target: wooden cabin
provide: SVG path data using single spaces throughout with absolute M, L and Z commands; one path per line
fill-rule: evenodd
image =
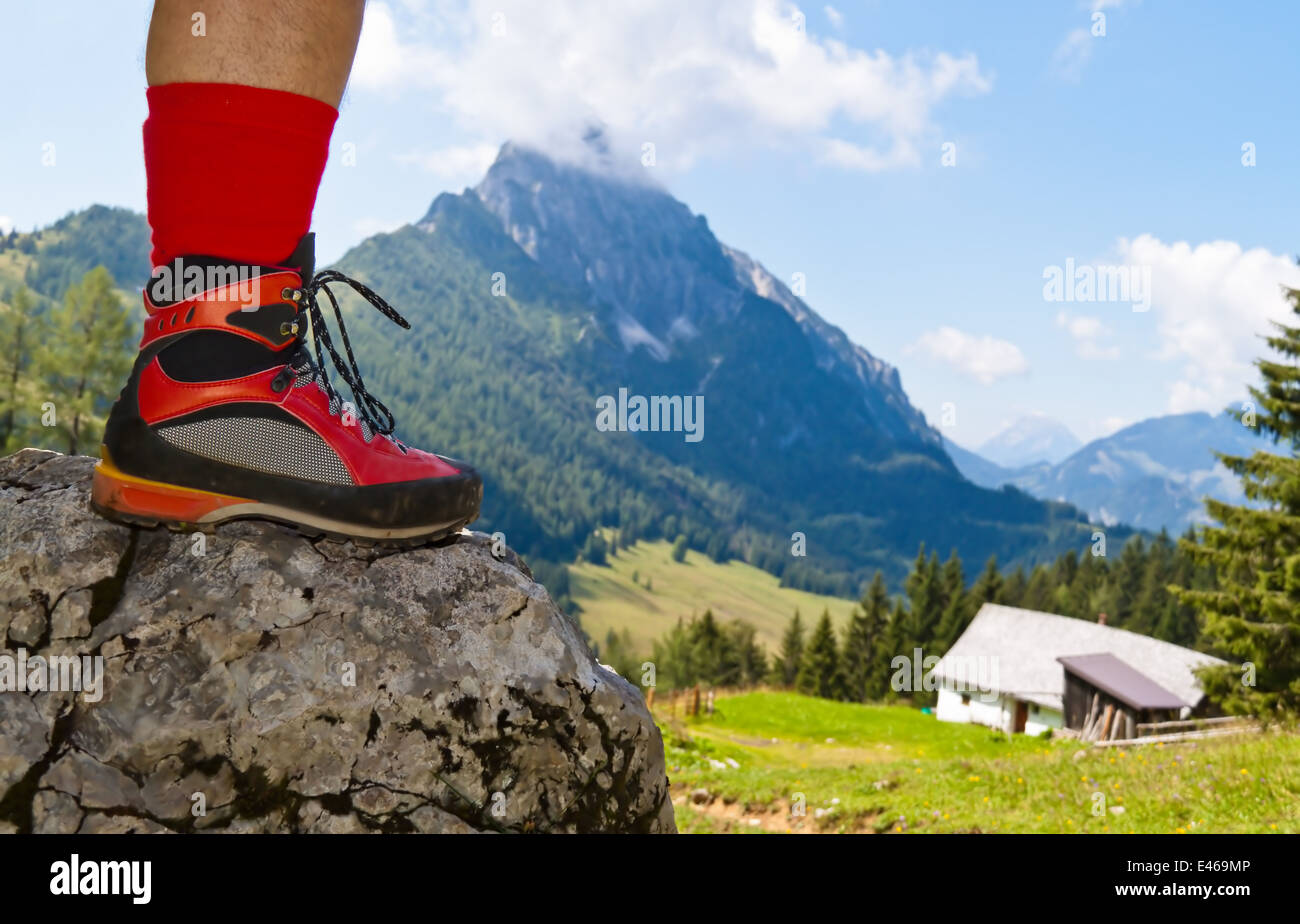
M 1038 734 L 1063 727 L 1081 732 L 1090 715 L 1093 697 L 1110 707 L 1109 731 L 1131 732 L 1131 726 L 1168 717 L 1175 720 L 1203 714 L 1207 705 L 1195 672 L 1201 666 L 1225 663 L 1201 652 L 1097 622 L 996 604 L 984 604 L 966 630 L 931 671 L 938 693 L 935 715 L 942 721 L 979 723 L 1013 733 Z M 1067 680 L 1066 659 L 1076 664 L 1072 680 Z
M 1078 731 L 1085 740 L 1106 740 L 1137 738 L 1139 724 L 1172 721 L 1186 717 L 1198 704 L 1185 701 L 1110 652 L 1056 657 L 1064 670 L 1063 721 L 1065 727 Z

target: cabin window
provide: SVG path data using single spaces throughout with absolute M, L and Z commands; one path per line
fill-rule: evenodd
M 963 694 L 961 697 L 961 704 L 964 706 L 968 706 L 970 703 L 970 698 L 969 694 Z

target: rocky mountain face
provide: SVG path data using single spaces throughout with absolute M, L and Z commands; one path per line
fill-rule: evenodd
M 87 508 L 92 460 L 28 449 L 0 461 L 0 746 L 0 831 L 69 832 L 674 831 L 660 736 L 637 690 L 595 661 L 576 626 L 557 609 L 513 552 L 494 557 L 488 537 L 469 533 L 442 547 L 393 552 L 306 538 L 267 522 L 232 523 L 209 535 L 128 528 L 106 522 Z M 79 691 L 66 661 L 42 681 L 39 665 L 85 656 Z M 103 659 L 98 691 L 93 690 L 94 658 Z
M 558 163 L 535 151 L 507 143 L 474 192 L 516 243 L 549 273 L 589 295 L 590 305 L 608 305 L 621 343 L 629 352 L 640 347 L 657 360 L 666 361 L 682 352 L 677 347 L 702 336 L 713 340 L 718 326 L 735 323 L 751 293 L 782 307 L 799 327 L 819 368 L 832 374 L 890 441 L 937 447 L 938 435 L 906 398 L 897 370 L 849 340 L 843 332 L 824 320 L 756 260 L 717 241 L 703 216 L 644 179 Z
M 1246 502 L 1238 479 L 1218 462 L 1215 452 L 1244 457 L 1271 447 L 1255 433 L 1227 416 L 1197 412 L 1148 419 L 1088 444 L 1057 464 L 1040 463 L 1019 468 L 1006 468 L 951 444 L 947 446 L 956 464 L 969 479 L 990 488 L 1009 483 L 1037 497 L 1068 502 L 1086 511 L 1094 521 L 1109 525 L 1120 523 L 1154 532 L 1163 528 L 1178 533 L 1209 520 L 1202 500 L 1207 496 L 1233 504 Z

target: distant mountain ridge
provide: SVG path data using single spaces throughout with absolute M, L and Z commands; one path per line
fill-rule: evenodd
M 974 482 L 990 488 L 1010 484 L 1037 497 L 1068 502 L 1087 512 L 1092 519 L 1107 525 L 1123 523 L 1143 530 L 1181 532 L 1189 527 L 1209 522 L 1202 499 L 1207 495 L 1229 503 L 1245 503 L 1239 480 L 1219 463 L 1213 451 L 1242 456 L 1269 449 L 1268 442 L 1228 416 L 1196 412 L 1148 419 L 1124 428 L 1110 436 L 1092 441 L 1056 465 L 1044 463 L 1010 469 L 947 442 L 946 447 L 960 470 Z

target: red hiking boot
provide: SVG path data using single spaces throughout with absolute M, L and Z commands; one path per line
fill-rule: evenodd
M 368 542 L 405 545 L 438 540 L 476 519 L 482 495 L 482 482 L 473 468 L 449 458 L 408 447 L 393 437 L 393 415 L 364 387 L 330 283 L 345 283 L 402 328 L 410 325 L 369 288 L 332 270 L 313 275 L 313 237 L 308 234 L 285 268 L 233 264 L 209 258 L 183 258 L 157 271 L 144 296 L 148 317 L 135 366 L 107 421 L 101 460 L 94 470 L 92 506 L 108 518 L 139 525 L 187 528 L 253 516 L 287 523 L 310 535 L 330 535 Z M 322 292 L 334 310 L 347 356 L 347 366 L 336 351 L 317 299 Z M 324 371 L 326 352 L 357 403 L 344 402 Z M 310 329 L 316 357 L 306 343 Z

